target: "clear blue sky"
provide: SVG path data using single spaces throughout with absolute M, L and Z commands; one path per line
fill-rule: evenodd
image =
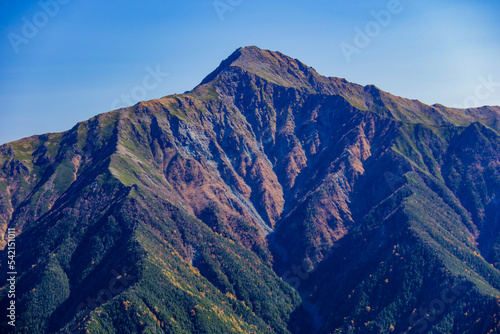
M 262 48 L 280 51 L 302 61 L 324 75 L 340 77 L 361 84 L 373 84 L 396 95 L 417 99 L 429 104 L 439 103 L 450 106 L 473 105 L 500 105 L 500 1 L 401 0 L 399 6 L 390 7 L 393 0 L 351 1 L 329 0 L 299 1 L 227 0 L 141 1 L 51 0 L 3 1 L 0 16 L 0 144 L 35 134 L 64 131 L 72 127 L 75 123 L 135 100 L 132 96 L 151 99 L 192 89 L 225 58 L 240 46 L 256 45 Z M 373 12 L 378 13 L 389 8 L 394 12 L 375 23 Z M 368 41 L 356 35 L 359 30 L 369 32 Z M 155 79 L 147 75 L 158 68 L 162 73 Z

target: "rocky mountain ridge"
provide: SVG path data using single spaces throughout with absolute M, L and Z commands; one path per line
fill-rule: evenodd
M 498 199 L 500 195 L 500 107 L 487 107 L 462 110 L 396 97 L 371 85 L 365 87 L 337 78 L 322 77 L 313 69 L 278 52 L 249 47 L 238 49 L 191 92 L 164 97 L 96 116 L 63 133 L 32 137 L 0 146 L 0 228 L 14 227 L 18 233 L 19 324 L 14 331 L 25 333 L 68 332 L 78 329 L 91 333 L 126 332 L 210 333 L 238 331 L 252 333 L 409 332 L 494 333 L 500 321 L 500 229 Z M 116 272 L 131 279 L 120 293 L 105 293 Z M 431 304 L 451 288 L 459 292 L 454 300 L 437 309 Z M 0 293 L 2 308 L 7 301 L 5 286 Z M 95 295 L 100 302 L 87 303 Z

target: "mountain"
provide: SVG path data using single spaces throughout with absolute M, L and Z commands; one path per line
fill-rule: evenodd
M 0 282 L 8 282 L 9 229 L 15 229 L 15 299 L 9 297 L 10 282 L 0 289 L 0 308 L 6 310 L 14 299 L 17 317 L 13 328 L 3 317 L 0 331 L 18 333 L 399 333 L 498 333 L 500 318 L 500 107 L 457 109 L 396 97 L 372 85 L 361 86 L 342 79 L 322 77 L 314 69 L 278 52 L 249 47 L 238 49 L 189 93 L 168 96 L 96 116 L 62 133 L 35 136 L 0 146 L 0 229 L 6 236 L 2 242 Z

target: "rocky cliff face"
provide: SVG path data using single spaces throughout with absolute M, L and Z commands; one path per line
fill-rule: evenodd
M 500 107 L 491 107 L 463 110 L 427 105 L 388 94 L 373 86 L 362 87 L 342 79 L 321 77 L 315 70 L 280 53 L 250 47 L 238 49 L 191 92 L 150 101 L 97 116 L 64 133 L 33 137 L 0 146 L 0 229 L 17 228 L 18 324 L 14 330 L 4 323 L 2 329 L 28 333 L 85 331 L 91 333 L 124 332 L 211 333 L 224 332 L 275 333 L 349 332 L 354 333 L 425 332 L 494 333 L 500 322 L 500 229 L 498 199 L 500 195 Z M 1 308 L 8 304 L 5 287 L 1 292 Z M 8 253 L 3 250 L 2 267 Z

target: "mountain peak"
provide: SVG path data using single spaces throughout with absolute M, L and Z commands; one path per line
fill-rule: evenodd
M 248 46 L 239 48 L 220 64 L 218 68 L 210 74 L 202 81 L 201 85 L 211 82 L 220 74 L 224 72 L 235 68 L 239 68 L 274 83 L 287 87 L 309 87 L 308 80 L 309 76 L 319 76 L 313 68 L 309 67 L 297 60 L 287 56 L 279 52 L 261 49 L 256 46 Z
M 28 332 L 22 328 L 37 328 L 36 333 L 101 332 L 158 332 L 254 333 L 283 334 L 347 332 L 364 333 L 414 333 L 418 331 L 467 334 L 498 333 L 500 307 L 500 107 L 485 107 L 465 110 L 430 106 L 386 93 L 373 85 L 359 86 L 342 79 L 322 77 L 298 61 L 280 53 L 250 47 L 237 49 L 196 92 L 164 97 L 96 116 L 62 133 L 37 136 L 0 146 L 0 251 L 0 259 L 8 259 L 15 245 L 31 247 L 17 247 L 15 268 L 19 278 L 15 304 L 15 329 L 5 319 L 0 322 L 0 333 Z M 7 309 L 13 300 L 6 291 L 14 292 L 6 270 L 0 270 L 0 308 Z M 437 312 L 436 305 L 441 309 L 432 320 L 416 309 L 426 307 Z

